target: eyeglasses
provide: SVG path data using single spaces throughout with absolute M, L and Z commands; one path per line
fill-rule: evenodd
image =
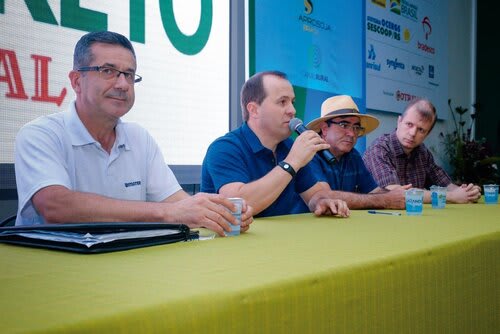
M 358 136 L 362 136 L 365 132 L 365 128 L 359 125 L 353 125 L 347 122 L 335 122 L 331 120 L 329 120 L 325 123 L 327 123 L 329 127 L 330 124 L 334 124 L 345 130 L 351 130 Z
M 133 72 L 129 72 L 121 71 L 111 67 L 103 66 L 86 66 L 78 69 L 77 71 L 82 72 L 95 71 L 99 72 L 100 77 L 105 80 L 109 80 L 113 79 L 118 78 L 120 74 L 123 74 L 126 81 L 130 84 L 138 83 L 142 81 L 142 77 L 138 75 Z

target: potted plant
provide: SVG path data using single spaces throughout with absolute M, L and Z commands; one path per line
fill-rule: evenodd
M 500 157 L 492 157 L 487 147 L 485 137 L 477 141 L 472 135 L 472 131 L 478 110 L 476 104 L 473 104 L 474 112 L 470 113 L 470 121 L 468 127 L 466 127 L 467 123 L 464 118 L 468 109 L 461 106 L 453 108 L 449 99 L 448 104 L 455 130 L 451 133 L 444 134 L 441 132 L 439 136 L 444 145 L 444 152 L 447 157 L 452 168 L 452 177 L 457 184 L 466 183 L 473 183 L 481 185 L 488 183 L 498 183 L 500 178 L 498 168 L 500 164 Z

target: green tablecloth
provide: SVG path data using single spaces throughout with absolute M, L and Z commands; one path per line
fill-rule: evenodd
M 500 333 L 500 206 L 475 205 L 449 205 L 443 210 L 433 210 L 426 205 L 422 217 L 373 215 L 363 211 L 352 211 L 352 217 L 347 219 L 315 216 L 308 214 L 257 219 L 247 234 L 236 237 L 165 245 L 98 255 L 83 255 L 0 244 L 0 333 L 20 332 L 127 333 L 149 332 L 166 333 L 489 333 Z

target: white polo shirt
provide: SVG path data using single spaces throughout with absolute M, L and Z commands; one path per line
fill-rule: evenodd
M 156 142 L 145 129 L 136 124 L 119 121 L 116 127 L 116 139 L 109 155 L 89 133 L 77 115 L 74 101 L 69 104 L 68 110 L 39 118 L 23 126 L 16 137 L 15 168 L 19 204 L 16 225 L 28 225 L 45 223 L 44 219 L 38 214 L 33 206 L 31 198 L 38 190 L 51 185 L 61 185 L 71 190 L 94 193 L 117 199 L 160 202 L 181 189 L 173 173 L 166 163 Z

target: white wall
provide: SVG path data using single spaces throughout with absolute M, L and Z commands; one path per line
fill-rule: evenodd
M 475 100 L 475 44 L 473 44 L 475 39 L 475 0 L 448 0 L 449 12 L 448 16 L 449 24 L 449 33 L 448 46 L 449 58 L 448 69 L 449 71 L 448 96 L 452 101 L 452 106 L 462 106 L 470 111 Z M 439 120 L 425 142 L 426 146 L 435 149 L 438 153 L 434 155 L 437 162 L 448 170 L 449 168 L 448 164 L 444 161 L 445 157 L 441 155 L 443 151 L 443 147 L 439 139 L 439 133 L 453 132 L 454 126 L 451 117 L 445 121 Z M 367 147 L 380 135 L 384 133 L 388 133 L 395 129 L 398 115 L 385 112 L 374 112 L 368 111 L 379 119 L 382 124 L 373 132 L 367 135 Z M 468 113 L 464 119 L 469 119 Z

